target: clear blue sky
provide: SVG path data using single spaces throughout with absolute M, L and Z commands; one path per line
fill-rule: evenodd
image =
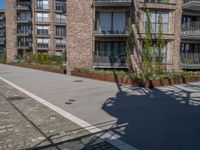
M 0 9 L 3 8 L 5 8 L 5 0 L 0 0 Z

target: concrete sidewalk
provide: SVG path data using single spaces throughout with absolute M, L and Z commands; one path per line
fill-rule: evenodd
M 112 83 L 82 78 L 63 75 L 28 69 L 4 65 L 0 65 L 0 76 L 29 91 L 53 104 L 91 124 L 103 129 L 107 129 L 109 133 L 116 136 L 127 143 L 141 150 L 176 150 L 180 149 L 191 150 L 200 150 L 200 121 L 199 117 L 200 113 L 200 109 L 199 105 L 200 101 L 200 85 L 199 83 L 147 90 L 142 88 L 134 87 L 128 87 Z

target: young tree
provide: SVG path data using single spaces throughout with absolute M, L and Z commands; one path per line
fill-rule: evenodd
M 133 35 L 134 37 L 133 33 L 131 25 L 132 26 L 131 18 L 129 18 L 128 21 L 128 31 L 129 35 L 126 41 L 125 52 L 126 50 L 126 60 L 128 64 L 129 73 L 130 72 L 134 71 L 133 70 L 133 65 L 131 59 L 131 50 L 133 50 L 134 41 L 133 40 Z
M 144 46 L 142 53 L 142 73 L 145 78 L 147 78 L 151 75 L 153 71 L 152 60 L 152 31 L 151 33 L 152 27 L 151 18 L 151 14 L 148 8 L 146 11 L 145 28 Z
M 157 44 L 156 44 L 158 52 L 158 55 L 156 59 L 156 73 L 159 74 L 163 72 L 164 71 L 163 62 L 163 50 L 164 46 L 163 31 L 163 21 L 162 16 L 163 15 L 159 14 L 158 19 L 158 33 Z

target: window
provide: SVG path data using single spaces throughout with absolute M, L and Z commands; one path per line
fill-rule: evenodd
M 39 25 L 41 26 L 36 26 L 37 30 L 37 34 L 40 35 L 48 35 L 49 33 L 49 26 Z
M 36 21 L 41 22 L 48 22 L 49 20 L 49 13 L 36 13 Z
M 95 46 L 96 48 L 96 54 L 97 56 L 112 57 L 124 57 L 125 55 L 125 43 L 124 41 L 108 42 L 110 41 L 106 42 L 108 41 L 104 42 L 103 41 L 101 42 L 96 42 Z
M 167 11 L 162 11 L 152 10 L 150 11 L 151 15 L 151 17 L 152 31 L 151 29 L 152 33 L 158 33 L 159 28 L 159 24 L 158 19 L 159 21 L 159 15 L 161 15 L 162 19 L 162 25 L 163 33 L 167 34 L 168 32 L 169 19 L 168 21 L 169 17 L 169 12 Z M 146 18 L 146 13 L 145 11 L 144 18 L 144 33 L 145 31 L 146 19 L 147 17 Z
M 196 43 L 181 43 L 181 53 L 194 53 L 195 51 L 195 47 L 196 49 L 195 44 Z
M 17 38 L 17 46 L 20 47 L 30 47 L 32 43 L 32 41 L 31 37 L 27 36 L 20 36 L 18 37 Z
M 96 27 L 96 28 L 98 31 L 107 32 L 123 33 L 125 31 L 126 25 L 126 13 L 124 12 L 99 12 L 98 14 L 97 12 Z
M 66 46 L 66 40 L 64 39 L 56 39 L 55 44 L 56 44 L 56 48 L 65 48 Z
M 26 12 L 22 11 L 24 12 L 18 12 L 17 15 L 17 20 L 24 21 L 30 21 L 31 19 L 31 13 L 30 12 Z
M 31 25 L 27 24 L 17 24 L 17 33 L 31 33 L 32 29 Z
M 39 47 L 48 48 L 49 46 L 49 39 L 47 38 L 37 38 L 37 46 Z
M 55 9 L 57 10 L 66 11 L 66 4 L 64 0 L 56 0 L 55 3 Z
M 155 62 L 157 59 L 159 54 L 159 50 L 158 50 L 156 41 L 153 41 L 152 44 L 151 49 L 152 47 L 152 62 L 154 57 L 155 57 Z M 163 59 L 163 63 L 167 62 L 166 61 L 167 53 L 167 47 L 168 45 L 166 41 L 164 45 L 164 46 L 161 51 L 162 59 Z
M 48 2 L 48 0 L 37 0 L 37 8 L 40 9 L 49 9 Z
M 58 23 L 66 23 L 66 16 L 62 14 L 55 14 L 56 19 L 54 20 Z
M 56 35 L 59 36 L 66 36 L 66 26 L 56 26 Z

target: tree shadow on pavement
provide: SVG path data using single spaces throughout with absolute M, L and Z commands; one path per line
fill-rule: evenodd
M 120 139 L 132 145 L 140 150 L 200 150 L 200 106 L 200 90 L 197 92 L 185 90 L 180 87 L 175 86 L 170 88 L 151 89 L 147 89 L 136 87 L 131 87 L 127 88 L 119 84 L 116 79 L 116 84 L 118 88 L 118 92 L 117 92 L 115 97 L 111 97 L 106 100 L 102 107 L 102 109 L 110 115 L 118 119 L 116 126 L 120 126 L 122 124 L 128 124 L 121 129 L 115 129 L 111 130 L 117 135 L 120 136 Z M 199 85 L 194 85 L 188 84 L 190 89 L 195 88 L 196 91 Z

